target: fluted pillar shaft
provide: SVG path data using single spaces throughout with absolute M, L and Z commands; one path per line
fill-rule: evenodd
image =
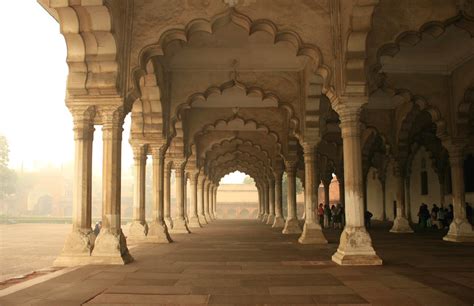
M 376 254 L 372 246 L 371 238 L 366 230 L 364 222 L 364 207 L 362 169 L 362 163 L 360 137 L 360 123 L 359 119 L 360 111 L 360 107 L 347 106 L 338 111 L 340 116 L 343 145 L 344 171 L 346 225 L 341 235 L 340 242 L 337 252 L 332 257 L 333 261 L 341 265 L 379 265 L 383 262 Z
M 283 228 L 285 224 L 285 220 L 283 215 L 282 198 L 282 176 L 283 172 L 280 168 L 274 173 L 275 177 L 275 218 L 274 222 L 272 226 L 274 228 Z
M 124 117 L 122 108 L 104 109 L 102 121 L 103 123 L 102 129 L 103 143 L 102 204 L 102 227 L 95 244 L 92 255 L 98 257 L 106 257 L 108 262 L 112 263 L 116 262 L 121 264 L 129 262 L 133 260 L 129 253 L 127 246 L 125 237 L 122 232 L 121 225 L 121 168 L 122 128 Z
M 186 223 L 185 216 L 185 191 L 184 191 L 186 179 L 185 172 L 185 160 L 176 160 L 172 162 L 175 171 L 176 201 L 176 212 L 175 217 L 173 220 L 173 226 L 172 233 L 190 233 Z
M 472 226 L 468 221 L 466 216 L 465 201 L 464 164 L 464 145 L 457 144 L 447 146 L 451 168 L 452 190 L 452 197 L 454 218 L 450 225 L 447 235 L 443 237 L 443 240 L 454 242 L 474 242 L 474 232 Z
M 165 160 L 164 173 L 163 190 L 164 212 L 164 220 L 168 229 L 169 230 L 173 228 L 173 222 L 171 216 L 171 163 Z
M 200 174 L 198 180 L 197 188 L 198 214 L 200 224 L 203 225 L 208 224 L 205 214 L 204 199 L 205 192 L 204 191 L 204 185 L 205 179 L 203 174 Z
M 204 203 L 205 215 L 206 219 L 208 222 L 208 223 L 213 220 L 212 219 L 210 215 L 210 198 L 209 194 L 210 188 L 210 182 L 207 178 L 204 187 Z
M 149 226 L 147 237 L 147 242 L 164 243 L 168 243 L 172 241 L 169 235 L 167 226 L 165 222 L 164 204 L 165 196 L 164 192 L 165 170 L 165 162 L 163 149 L 159 147 L 151 147 L 152 157 L 152 195 L 153 199 L 152 206 L 152 220 Z
M 394 175 L 396 187 L 396 217 L 394 221 L 393 226 L 389 232 L 396 233 L 414 233 L 410 226 L 409 222 L 406 217 L 405 200 L 405 181 L 403 172 L 400 165 L 397 164 L 395 167 Z
M 269 180 L 268 196 L 269 202 L 269 213 L 266 224 L 273 225 L 275 218 L 275 181 L 273 178 Z
M 285 164 L 287 176 L 287 207 L 288 215 L 285 224 L 285 226 L 282 232 L 284 234 L 298 234 L 302 232 L 302 231 L 297 218 L 296 197 L 296 161 L 285 161 Z
M 134 159 L 134 176 L 135 184 L 134 182 L 133 203 L 133 221 L 130 225 L 129 230 L 129 234 L 128 238 L 138 240 L 145 239 L 148 231 L 148 226 L 145 219 L 145 197 L 146 175 L 146 147 L 142 145 L 136 145 L 133 147 Z
M 190 207 L 189 212 L 190 210 L 189 221 L 189 227 L 192 228 L 200 228 L 201 226 L 200 221 L 199 223 L 198 206 L 198 178 L 199 172 L 195 172 L 190 174 L 190 191 L 191 195 L 190 200 Z
M 54 263 L 57 266 L 71 266 L 79 264 L 86 263 L 92 251 L 96 237 L 91 228 L 92 206 L 92 149 L 94 129 L 93 120 L 95 113 L 94 108 L 81 108 L 77 109 L 71 109 L 74 121 L 74 141 L 75 145 L 74 162 L 73 198 L 72 231 L 68 235 L 61 253 Z
M 320 175 L 316 173 L 315 154 L 315 144 L 304 144 L 303 148 L 304 150 L 305 176 L 305 216 L 306 216 L 302 234 L 298 241 L 303 244 L 324 244 L 328 242 L 323 235 L 321 225 L 315 221 L 314 208 L 317 207 L 318 191 L 317 183 Z

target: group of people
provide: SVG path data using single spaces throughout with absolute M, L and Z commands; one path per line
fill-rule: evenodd
M 341 203 L 334 204 L 330 206 L 329 204 L 323 205 L 321 202 L 318 207 L 317 214 L 319 218 L 320 223 L 323 228 L 327 228 L 342 229 L 344 225 L 345 221 L 344 208 Z
M 433 228 L 442 229 L 449 226 L 449 224 L 453 221 L 454 215 L 453 205 L 449 204 L 447 208 L 442 207 L 438 207 L 438 204 L 433 204 L 431 211 L 426 203 L 421 203 L 418 214 L 418 223 L 420 228 Z M 466 216 L 468 221 L 473 224 L 472 208 L 470 203 L 465 203 Z

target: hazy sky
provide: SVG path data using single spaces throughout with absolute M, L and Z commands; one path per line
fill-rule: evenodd
M 0 31 L 3 43 L 0 49 L 1 88 L 2 96 L 0 100 L 0 133 L 7 137 L 10 147 L 10 167 L 18 169 L 23 166 L 25 169 L 36 170 L 48 165 L 59 166 L 73 161 L 74 149 L 72 126 L 72 118 L 64 103 L 66 79 L 68 71 L 66 60 L 66 46 L 57 22 L 34 0 L 16 0 L 3 3 L 0 12 Z M 132 151 L 128 143 L 130 124 L 130 116 L 128 116 L 124 125 L 123 146 L 123 165 L 126 170 L 132 163 Z M 101 170 L 102 149 L 100 127 L 97 127 L 94 137 L 94 173 Z M 244 175 L 239 173 L 225 177 L 224 183 L 241 182 Z

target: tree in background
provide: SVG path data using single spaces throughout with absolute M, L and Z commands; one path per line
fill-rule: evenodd
M 248 175 L 246 175 L 243 182 L 245 184 L 255 184 L 255 182 L 253 178 Z
M 9 147 L 8 142 L 5 136 L 0 135 L 0 199 L 4 199 L 7 196 L 15 193 L 16 181 L 16 175 L 14 171 L 8 168 L 9 158 Z

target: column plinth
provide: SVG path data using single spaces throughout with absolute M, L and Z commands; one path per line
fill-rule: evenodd
M 339 246 L 336 253 L 332 256 L 332 260 L 341 265 L 381 265 L 382 261 L 377 255 L 372 245 L 371 237 L 365 228 L 364 215 L 365 215 L 363 193 L 362 164 L 360 140 L 360 123 L 359 119 L 360 107 L 343 106 L 341 109 L 337 110 L 340 116 L 341 124 L 340 124 L 343 143 L 345 207 L 346 220 L 346 224 L 340 238 Z

